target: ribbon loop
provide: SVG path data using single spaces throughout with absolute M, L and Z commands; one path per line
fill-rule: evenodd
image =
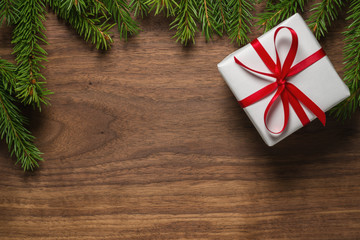
M 289 27 L 283 26 L 276 29 L 274 35 L 274 45 L 276 56 L 276 64 L 257 38 L 250 43 L 271 73 L 266 73 L 255 70 L 245 65 L 234 56 L 234 59 L 237 64 L 251 72 L 266 76 L 272 77 L 277 80 L 240 101 L 239 104 L 244 108 L 251 105 L 267 96 L 276 90 L 274 95 L 266 107 L 264 114 L 264 123 L 268 131 L 274 134 L 281 134 L 285 129 L 289 119 L 289 105 L 291 105 L 303 125 L 305 125 L 311 121 L 309 119 L 300 103 L 300 102 L 316 115 L 325 127 L 326 119 L 326 115 L 316 104 L 294 85 L 288 82 L 287 81 L 287 77 L 294 76 L 318 61 L 326 55 L 322 48 L 316 52 L 292 67 L 291 67 L 295 59 L 298 48 L 298 37 L 296 31 Z M 280 96 L 284 111 L 284 121 L 282 129 L 277 132 L 275 132 L 269 129 L 267 124 L 268 114 L 272 106 Z M 288 53 L 282 66 L 276 45 L 276 39 L 278 34 L 281 29 L 286 29 L 290 31 L 292 42 Z

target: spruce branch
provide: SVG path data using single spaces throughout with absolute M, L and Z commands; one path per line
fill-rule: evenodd
M 210 6 L 210 1 L 206 0 L 201 0 L 200 2 L 199 11 L 198 18 L 199 16 L 199 21 L 201 24 L 202 32 L 204 35 L 207 41 L 212 37 L 213 25 L 213 21 L 211 13 L 209 8 Z
M 16 66 L 5 60 L 0 58 L 0 69 L 1 83 L 3 86 L 4 90 L 9 92 L 11 94 L 13 93 L 16 87 L 16 73 L 15 75 L 16 70 Z
M 105 6 L 102 2 L 97 1 L 85 2 L 81 0 L 47 0 L 50 6 L 58 16 L 68 21 L 71 25 L 78 33 L 81 36 L 86 40 L 84 41 L 89 41 L 94 44 L 97 49 L 106 49 L 110 48 L 113 41 L 110 35 L 109 31 L 115 24 L 108 23 L 109 19 L 106 14 L 107 10 Z
M 321 36 L 325 36 L 325 34 L 328 30 L 327 27 L 331 25 L 331 24 L 338 16 L 338 11 L 342 8 L 343 4 L 343 0 L 324 0 L 320 2 L 315 4 L 314 4 L 311 10 L 312 14 L 309 19 L 310 25 L 309 23 L 310 30 L 311 28 L 315 35 L 318 40 Z
M 200 0 L 199 3 L 198 10 L 199 8 L 198 17 L 198 22 L 200 22 L 203 35 L 205 36 L 206 41 L 209 41 L 212 37 L 212 36 L 215 31 L 218 35 L 222 35 L 222 22 L 220 17 L 219 19 L 219 13 L 218 15 L 216 11 L 219 9 L 219 4 L 222 4 L 217 0 Z
M 62 3 L 58 6 L 64 10 L 69 12 L 71 9 L 72 8 L 74 7 L 76 11 L 80 14 L 85 13 L 86 11 L 87 5 L 87 1 L 85 0 L 64 0 L 59 3 Z M 47 0 L 47 3 L 49 3 L 51 7 L 53 5 L 51 4 L 55 4 L 59 1 L 57 0 Z
M 167 17 L 176 15 L 176 9 L 178 6 L 178 4 L 176 0 L 149 0 L 144 4 L 147 4 L 149 7 L 149 12 L 155 10 L 155 15 L 159 14 L 161 12 L 167 13 L 166 14 Z
M 139 27 L 136 21 L 132 19 L 131 15 L 130 14 L 130 7 L 127 2 L 127 0 L 103 0 L 104 3 L 111 15 L 114 20 L 117 24 L 119 33 L 120 33 L 120 38 L 124 38 L 126 41 L 129 35 L 133 35 L 138 33 L 139 29 Z
M 266 31 L 270 30 L 282 21 L 283 21 L 291 16 L 296 13 L 299 8 L 302 12 L 306 0 L 281 0 L 277 3 L 273 4 L 268 4 L 264 13 L 260 13 L 257 17 L 259 21 L 258 20 L 257 24 L 263 26 L 265 30 Z
M 350 118 L 353 113 L 359 108 L 360 104 L 360 88 L 359 84 L 360 80 L 360 2 L 357 0 L 350 1 L 350 5 L 348 13 L 349 15 L 346 20 L 351 21 L 350 25 L 348 26 L 346 31 L 344 32 L 345 36 L 345 42 L 344 53 L 345 67 L 344 80 L 349 88 L 351 93 L 350 97 L 345 100 L 331 110 L 331 114 L 339 119 L 343 119 Z
M 41 47 L 39 43 L 43 43 L 47 44 L 45 35 L 44 34 L 45 28 L 42 22 L 45 20 L 44 11 L 45 6 L 42 0 L 29 0 L 27 1 L 21 1 L 17 3 L 17 9 L 19 9 L 19 17 L 14 30 L 12 43 L 14 44 L 14 52 L 16 56 L 18 76 L 17 87 L 16 86 L 17 97 L 26 105 L 31 105 L 40 109 L 41 109 L 41 103 L 48 104 L 48 95 L 52 93 L 44 87 L 45 82 L 45 77 L 40 73 L 40 69 L 45 67 L 41 63 L 42 61 L 46 61 L 46 51 Z
M 232 41 L 236 41 L 240 45 L 246 44 L 249 40 L 248 36 L 247 36 L 250 31 L 251 22 L 250 22 L 253 17 L 251 12 L 254 8 L 255 0 L 229 0 L 227 7 L 227 32 L 229 37 Z
M 20 162 L 23 169 L 26 170 L 32 170 L 36 167 L 38 167 L 38 161 L 42 161 L 41 154 L 42 154 L 34 144 L 33 142 L 34 138 L 28 130 L 24 126 L 27 121 L 20 113 L 20 112 L 16 105 L 14 104 L 15 100 L 11 95 L 11 87 L 15 81 L 15 76 L 16 67 L 4 60 L 0 58 L 0 78 L 1 82 L 0 87 L 0 129 L 1 139 L 5 139 L 11 155 L 15 155 L 17 159 L 16 163 Z
M 189 41 L 195 43 L 195 34 L 197 30 L 197 28 L 195 20 L 197 18 L 196 1 L 197 0 L 181 0 L 181 1 L 177 8 L 176 9 L 176 16 L 174 21 L 170 24 L 171 28 L 169 29 L 173 29 L 176 28 L 176 35 L 175 33 L 174 37 L 178 43 L 179 40 L 182 44 L 187 45 Z
M 147 4 L 146 5 L 147 0 L 131 0 L 130 3 L 130 9 L 133 13 L 134 11 L 134 17 L 141 16 L 143 18 L 145 15 L 146 17 L 149 10 L 149 8 Z
M 266 6 L 267 8 L 271 6 L 272 5 L 276 4 L 276 2 L 275 4 L 276 0 L 267 0 L 266 2 Z M 264 1 L 262 0 L 260 1 L 258 2 L 260 2 Z
M 4 0 L 0 1 L 0 27 L 5 19 L 8 25 L 13 24 L 17 21 L 18 15 L 18 11 L 16 7 L 15 6 L 15 0 Z
M 227 10 L 226 12 L 227 6 L 227 2 L 224 0 L 212 0 L 213 10 L 212 12 L 214 20 L 216 27 L 217 28 L 215 28 L 218 35 L 222 36 L 224 31 L 226 31 L 227 22 L 226 21 L 227 16 L 226 18 Z

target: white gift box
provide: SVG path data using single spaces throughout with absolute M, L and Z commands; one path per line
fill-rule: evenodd
M 347 87 L 338 75 L 328 57 L 325 56 L 302 71 L 295 75 L 287 78 L 288 82 L 293 84 L 299 89 L 319 107 L 325 112 L 330 109 L 350 95 L 349 89 Z M 237 100 L 240 101 L 276 80 L 275 78 L 261 76 L 248 71 L 243 68 L 234 61 L 234 56 L 247 66 L 261 72 L 271 73 L 250 43 L 246 45 L 228 56 L 218 64 L 218 69 Z M 293 66 L 311 55 L 320 49 L 320 45 L 302 18 L 299 14 L 295 14 L 257 39 L 259 41 L 274 61 L 276 63 L 276 56 L 274 44 L 274 34 L 276 29 L 281 26 L 291 27 L 297 34 L 299 42 L 296 56 L 292 66 Z M 299 129 L 303 126 L 299 118 L 290 105 L 289 119 L 288 123 L 284 131 L 279 134 L 272 134 L 266 127 L 264 121 L 264 112 L 275 92 L 274 92 L 253 104 L 243 109 L 246 113 L 267 145 L 272 146 Z M 271 109 L 271 117 L 268 118 L 268 124 L 269 128 L 277 131 L 282 128 L 284 121 L 284 112 L 281 100 L 276 102 Z M 290 32 L 285 30 L 280 30 L 276 38 L 276 44 L 281 62 L 283 62 L 289 51 L 292 41 Z M 316 117 L 307 107 L 302 104 L 301 105 L 310 121 L 314 120 Z

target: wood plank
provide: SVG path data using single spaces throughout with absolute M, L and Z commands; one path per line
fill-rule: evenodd
M 204 239 L 297 239 L 339 239 L 360 239 L 360 142 L 359 119 L 357 115 L 343 124 L 329 117 L 325 129 L 316 121 L 305 127 L 271 149 L 264 144 L 217 71 L 216 64 L 237 47 L 226 39 L 217 38 L 207 44 L 199 33 L 195 46 L 182 47 L 171 38 L 174 32 L 168 30 L 169 20 L 159 17 L 150 17 L 141 22 L 142 32 L 124 44 L 115 33 L 115 42 L 110 52 L 102 52 L 87 44 L 66 24 L 49 12 L 46 24 L 49 45 L 45 47 L 49 54 L 49 60 L 43 72 L 48 82 L 47 87 L 56 93 L 51 96 L 51 107 L 45 107 L 41 113 L 26 108 L 37 144 L 44 153 L 44 160 L 40 169 L 32 173 L 25 173 L 9 159 L 6 144 L 0 144 L 0 239 Z M 340 74 L 342 74 L 342 31 L 346 24 L 342 16 L 331 29 L 327 39 L 322 41 L 324 48 Z M 2 28 L 0 34 L 0 57 L 13 60 L 10 38 L 11 28 Z M 255 30 L 249 37 L 254 38 L 261 33 Z

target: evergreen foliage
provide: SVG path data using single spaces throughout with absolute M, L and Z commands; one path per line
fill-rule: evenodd
M 46 36 L 44 35 L 45 27 L 42 25 L 45 18 L 44 14 L 45 10 L 45 5 L 42 0 L 29 0 L 27 1 L 19 1 L 14 3 L 18 11 L 18 17 L 15 22 L 16 27 L 13 32 L 13 36 L 14 52 L 16 55 L 18 79 L 16 89 L 17 97 L 26 105 L 32 105 L 41 109 L 41 103 L 47 104 L 47 97 L 51 92 L 44 87 L 45 82 L 45 77 L 40 73 L 40 69 L 44 67 L 41 63 L 42 61 L 46 61 L 46 51 L 40 46 L 41 42 L 46 44 Z
M 149 0 L 144 4 L 148 5 L 149 9 L 149 13 L 150 12 L 154 10 L 156 15 L 162 12 L 164 12 L 165 13 L 167 17 L 172 16 L 174 16 L 177 11 L 176 10 L 179 6 L 179 4 L 174 0 Z M 186 1 L 187 3 L 187 5 L 192 5 L 190 4 L 195 2 L 196 1 Z
M 195 43 L 195 33 L 197 30 L 196 19 L 197 15 L 197 11 L 196 6 L 194 1 L 190 0 L 181 0 L 179 5 L 176 11 L 176 15 L 175 19 L 171 24 L 172 28 L 176 28 L 176 32 L 175 36 L 176 40 L 181 42 L 181 44 L 188 45 L 186 44 L 190 41 L 194 43 Z
M 0 26 L 2 25 L 4 20 L 6 20 L 7 24 L 11 24 L 11 23 L 15 22 L 18 17 L 18 11 L 16 7 L 15 6 L 15 0 L 3 0 L 1 1 L 0 2 Z
M 5 60 L 0 59 L 0 81 L 1 79 L 0 88 L 0 131 L 1 139 L 4 139 L 8 145 L 9 149 L 11 155 L 15 155 L 17 159 L 17 162 L 20 162 L 23 169 L 26 170 L 32 170 L 36 167 L 38 167 L 38 161 L 42 160 L 41 153 L 33 143 L 34 138 L 28 130 L 24 126 L 28 121 L 20 113 L 20 111 L 15 104 L 15 99 L 12 95 L 16 86 L 16 67 Z
M 343 1 L 341 0 L 325 0 L 327 1 L 322 1 L 314 4 L 312 9 L 311 12 L 314 12 L 313 13 L 309 19 L 310 25 L 309 23 L 310 30 L 311 28 L 317 38 L 319 38 L 325 35 L 328 30 L 327 27 L 331 25 L 332 21 L 336 19 L 338 15 L 338 11 L 340 10 L 343 5 Z
M 217 25 L 215 15 L 216 11 L 214 11 L 215 9 L 213 5 L 214 3 L 218 1 L 205 0 L 201 0 L 200 2 L 199 0 L 199 18 L 198 20 L 201 24 L 202 33 L 203 33 L 206 39 L 206 41 L 208 41 L 212 38 L 213 32 L 217 30 Z
M 253 6 L 256 2 L 253 0 L 228 0 L 227 9 L 225 13 L 227 17 L 226 18 L 227 31 L 229 38 L 233 41 L 235 40 L 239 45 L 243 45 L 247 43 L 250 39 L 246 36 L 250 31 L 250 22 L 252 18 L 251 10 L 253 10 Z
M 58 16 L 68 21 L 73 28 L 77 31 L 79 35 L 83 37 L 85 41 L 89 41 L 96 46 L 97 49 L 108 49 L 113 41 L 111 37 L 109 31 L 114 25 L 109 23 L 109 19 L 106 14 L 107 14 L 107 9 L 104 4 L 98 1 L 94 0 L 90 1 L 82 0 L 47 0 L 50 6 Z
M 227 7 L 227 1 L 225 0 L 212 0 L 212 8 L 211 6 L 212 14 L 212 18 L 214 19 L 214 23 L 212 24 L 215 26 L 216 32 L 219 36 L 222 36 L 225 30 L 226 31 L 227 29 L 227 23 L 226 25 L 227 20 L 226 16 L 228 16 L 226 13 L 228 12 Z
M 104 0 L 102 1 L 108 10 L 111 15 L 113 20 L 116 22 L 120 36 L 127 40 L 128 36 L 129 35 L 133 35 L 138 33 L 139 27 L 136 21 L 132 19 L 131 15 L 130 14 L 130 8 L 132 8 L 128 5 L 127 0 Z
M 141 16 L 142 18 L 146 16 L 149 10 L 149 8 L 147 4 L 146 3 L 147 0 L 131 0 L 130 3 L 130 10 L 133 12 L 134 16 L 134 17 Z
M 305 0 L 280 0 L 279 2 L 275 3 L 274 4 L 271 0 L 270 2 L 266 7 L 265 12 L 259 14 L 257 18 L 258 20 L 257 24 L 263 26 L 265 30 L 266 31 L 267 31 L 271 29 L 279 23 L 284 20 L 288 18 L 294 14 L 298 11 L 303 11 L 304 6 L 305 4 Z
M 347 20 L 351 22 L 344 33 L 346 37 L 345 40 L 344 54 L 345 66 L 344 80 L 349 88 L 351 93 L 350 97 L 332 109 L 331 113 L 339 119 L 344 119 L 348 118 L 359 108 L 360 104 L 360 41 L 360 1 L 356 0 L 351 0 L 349 8 Z

